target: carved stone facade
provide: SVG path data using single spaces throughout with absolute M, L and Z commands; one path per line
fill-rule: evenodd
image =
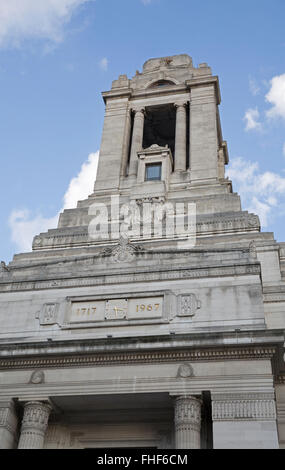
M 285 244 L 275 241 L 273 234 L 261 232 L 258 216 L 242 210 L 240 200 L 225 172 L 229 159 L 227 144 L 223 139 L 219 115 L 220 94 L 219 81 L 205 62 L 195 68 L 191 56 L 181 55 L 148 60 L 132 79 L 122 74 L 103 95 L 106 111 L 97 175 L 93 191 L 87 199 L 60 214 L 58 227 L 34 237 L 33 252 L 17 254 L 9 264 L 0 263 L 0 448 L 93 448 L 97 447 L 200 448 L 272 448 L 285 447 L 284 409 L 285 405 L 284 355 L 285 303 Z M 96 203 L 108 214 L 103 238 L 92 237 Z M 192 216 L 188 204 L 196 207 L 194 244 L 190 244 L 185 227 L 191 226 Z M 170 224 L 185 230 L 166 231 Z M 177 212 L 166 211 L 168 207 L 184 209 Z M 155 229 L 161 221 L 161 231 Z

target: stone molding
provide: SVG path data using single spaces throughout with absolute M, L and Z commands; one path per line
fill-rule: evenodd
M 202 235 L 215 233 L 242 232 L 246 231 L 250 232 L 254 231 L 255 232 L 260 230 L 260 222 L 257 215 L 244 213 L 244 216 L 238 215 L 224 216 L 215 217 L 215 219 L 211 218 L 197 219 L 197 236 Z M 59 229 L 55 229 L 35 237 L 33 243 L 33 251 L 39 250 L 48 249 L 54 247 L 58 248 L 82 245 L 94 244 L 94 241 L 89 240 L 88 231 L 88 226 L 82 228 L 81 232 L 74 233 L 61 233 Z
M 257 347 L 247 348 L 211 349 L 199 350 L 190 349 L 178 351 L 165 351 L 159 352 L 155 351 L 143 352 L 115 353 L 75 355 L 65 355 L 46 357 L 24 358 L 0 359 L 0 370 L 11 369 L 45 368 L 70 367 L 75 367 L 102 366 L 118 364 L 129 364 L 162 363 L 200 361 L 236 360 L 245 359 L 271 359 L 276 352 L 276 348 Z
M 225 421 L 248 420 L 276 420 L 276 406 L 273 393 L 265 394 L 254 394 L 246 393 L 244 394 L 214 395 L 212 398 L 212 417 L 214 421 Z
M 160 271 L 153 270 L 152 272 L 122 273 L 107 274 L 103 273 L 99 276 L 95 276 L 82 278 L 57 279 L 43 280 L 23 281 L 4 283 L 0 283 L 0 292 L 28 291 L 73 287 L 104 285 L 133 282 L 157 281 L 181 279 L 195 279 L 211 277 L 225 277 L 241 275 L 260 275 L 260 264 L 237 264 L 234 266 L 219 266 L 203 268 L 185 268 L 173 270 L 171 268 Z

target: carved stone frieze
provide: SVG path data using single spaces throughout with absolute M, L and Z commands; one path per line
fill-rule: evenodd
M 277 350 L 273 347 L 249 347 L 247 348 L 229 348 L 197 350 L 180 350 L 161 352 L 136 352 L 118 353 L 90 354 L 68 355 L 54 355 L 51 357 L 44 356 L 31 358 L 0 359 L 0 370 L 7 369 L 44 368 L 70 367 L 95 365 L 102 366 L 117 364 L 155 363 L 191 361 L 206 361 L 252 359 L 271 359 L 275 354 Z M 88 348 L 90 352 L 90 345 Z
M 219 397 L 212 397 L 212 414 L 213 420 L 219 421 L 234 420 L 276 420 L 276 406 L 274 398 L 271 394 L 246 394 L 227 395 L 223 395 Z

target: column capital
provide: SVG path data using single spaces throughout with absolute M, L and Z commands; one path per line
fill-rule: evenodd
M 175 424 L 176 444 L 176 448 L 181 449 L 196 449 L 200 448 L 201 415 L 202 400 L 194 396 L 188 395 L 183 395 L 175 397 Z
M 186 107 L 188 103 L 189 102 L 186 101 L 182 102 L 175 102 L 174 105 L 176 109 L 186 108 Z
M 175 398 L 175 423 L 181 425 L 181 424 L 190 423 L 199 427 L 201 423 L 201 410 L 202 400 L 194 396 L 184 395 L 186 396 L 179 396 Z
M 42 448 L 50 414 L 52 407 L 49 403 L 37 401 L 31 401 L 25 403 L 24 408 L 24 414 L 22 422 L 21 433 L 18 448 L 22 449 L 25 448 Z
M 134 107 L 130 109 L 136 114 L 134 115 L 136 115 L 140 113 L 144 115 L 145 113 L 145 107 Z

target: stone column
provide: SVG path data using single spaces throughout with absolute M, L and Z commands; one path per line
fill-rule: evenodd
M 142 108 L 135 111 L 132 140 L 131 149 L 129 169 L 128 176 L 137 176 L 138 159 L 137 152 L 142 150 L 143 141 L 144 123 L 144 108 Z
M 122 154 L 122 159 L 120 175 L 122 177 L 126 176 L 128 160 L 129 152 L 130 141 L 131 127 L 131 114 L 129 109 L 127 112 L 126 119 L 124 136 L 124 140 Z
M 22 422 L 21 433 L 18 448 L 21 449 L 42 449 L 43 447 L 46 429 L 47 429 L 49 416 L 51 411 L 51 407 L 48 403 L 37 402 L 35 401 L 26 403 L 24 407 L 24 414 Z
M 175 399 L 175 437 L 176 449 L 200 449 L 201 418 L 201 407 L 202 403 L 201 400 L 193 396 L 180 396 Z
M 186 109 L 186 102 L 181 104 L 175 104 L 176 108 L 176 125 L 175 148 L 175 171 L 186 171 L 186 128 L 187 124 Z
M 194 87 L 191 90 L 190 115 L 190 159 L 191 181 L 209 182 L 209 180 L 215 181 L 218 176 L 218 158 L 217 154 L 218 150 L 217 110 L 217 102 L 216 93 L 214 85 L 209 85 L 205 84 L 204 86 Z
M 12 449 L 16 447 L 17 429 L 18 421 L 13 400 L 9 400 L 0 402 L 0 449 Z

